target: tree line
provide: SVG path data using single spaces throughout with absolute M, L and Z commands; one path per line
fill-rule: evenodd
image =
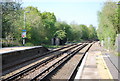
M 115 43 L 117 34 L 120 34 L 120 1 L 118 2 L 106 1 L 108 2 L 105 2 L 101 10 L 101 11 L 98 12 L 98 21 L 99 23 L 97 32 L 98 38 L 102 41 L 103 40 L 104 41 L 104 45 L 107 47 L 109 47 L 113 49 L 114 47 L 115 49 Z
M 34 45 L 47 44 L 51 44 L 51 39 L 55 37 L 62 39 L 60 40 L 66 39 L 70 42 L 72 41 L 76 42 L 84 40 L 92 40 L 97 39 L 97 35 L 95 27 L 92 25 L 91 24 L 88 28 L 86 25 L 82 24 L 73 24 L 75 23 L 69 24 L 63 21 L 57 21 L 55 14 L 50 12 L 43 12 L 39 11 L 36 7 L 29 6 L 25 8 L 22 8 L 20 3 L 12 2 L 2 2 L 4 3 L 0 3 L 2 6 L 2 38 L 4 39 L 8 39 L 7 41 L 11 38 L 14 43 L 17 42 L 17 45 L 21 45 L 22 43 L 22 39 L 21 34 L 23 29 L 26 29 L 27 31 L 27 37 L 26 39 L 27 43 L 25 44 L 30 45 Z M 29 11 L 29 13 L 25 13 L 26 15 L 26 24 L 24 28 L 24 13 L 25 11 Z

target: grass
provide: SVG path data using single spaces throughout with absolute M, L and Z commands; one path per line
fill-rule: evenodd
M 118 53 L 118 56 L 120 56 L 120 53 Z
M 41 45 L 47 48 L 57 48 L 62 47 L 62 45 Z
M 116 56 L 120 56 L 120 52 L 115 54 Z
M 62 47 L 64 45 L 51 45 L 41 44 L 41 46 L 43 46 L 47 48 L 53 48 L 51 49 Z M 4 43 L 3 42 L 2 47 L 12 47 L 19 46 L 23 46 L 22 44 L 8 44 Z M 26 43 L 24 46 L 34 46 L 32 43 Z
M 116 56 L 120 56 L 120 52 L 117 52 L 112 50 L 112 51 L 109 52 L 113 54 Z

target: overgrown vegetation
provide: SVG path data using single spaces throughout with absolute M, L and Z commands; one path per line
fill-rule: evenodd
M 22 31 L 24 28 L 24 13 L 25 11 L 29 11 L 31 13 L 26 13 L 26 23 L 25 28 L 27 31 L 26 45 L 31 46 L 36 45 L 47 44 L 51 44 L 51 39 L 55 37 L 62 39 L 67 39 L 68 42 L 72 41 L 76 42 L 84 40 L 92 40 L 97 39 L 96 30 L 94 26 L 92 25 L 90 25 L 90 27 L 85 26 L 87 25 L 68 24 L 65 22 L 61 21 L 57 21 L 55 14 L 50 12 L 42 12 L 37 9 L 37 8 L 31 6 L 25 7 L 27 8 L 22 8 L 20 3 L 13 2 L 7 3 L 9 2 L 2 2 L 4 3 L 0 3 L 2 6 L 2 35 L 3 41 L 5 41 L 4 39 L 11 41 L 15 43 L 15 41 L 18 42 L 14 45 L 22 45 L 22 36 L 21 38 Z
M 115 40 L 118 33 L 119 35 L 120 31 L 120 2 L 116 3 L 118 2 L 106 1 L 108 2 L 105 2 L 102 9 L 101 8 L 101 12 L 100 10 L 98 14 L 99 22 L 99 26 L 97 32 L 98 38 L 102 41 L 103 40 L 104 41 L 104 45 L 108 48 L 109 46 L 111 49 L 115 48 Z

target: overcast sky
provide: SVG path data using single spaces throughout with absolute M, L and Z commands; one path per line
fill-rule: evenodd
M 66 21 L 69 25 L 69 23 L 74 22 L 78 24 L 84 24 L 88 26 L 88 25 L 92 24 L 96 27 L 98 26 L 97 19 L 97 14 L 99 10 L 101 10 L 103 3 L 106 0 L 23 0 L 22 3 L 23 1 L 22 5 L 23 7 L 32 6 L 37 7 L 39 11 L 43 12 L 45 11 L 50 12 L 54 12 L 54 13 L 57 18 L 57 20 Z

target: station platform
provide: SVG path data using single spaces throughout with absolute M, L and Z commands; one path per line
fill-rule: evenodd
M 0 50 L 0 54 L 10 52 L 23 50 L 30 49 L 38 47 L 43 47 L 41 46 L 30 46 L 32 47 L 28 46 L 23 46 L 19 47 L 9 47 L 1 48 Z
M 22 67 L 26 65 L 25 64 L 20 66 L 19 65 L 23 63 L 25 63 L 30 64 L 29 60 L 31 60 L 31 59 L 39 57 L 45 55 L 45 53 L 49 51 L 48 49 L 42 46 L 37 46 L 29 47 L 23 46 L 25 47 L 13 47 L 1 48 L 0 51 L 0 56 L 1 60 L 0 61 L 2 61 L 2 66 L 0 66 L 1 69 L 2 67 L 2 75 L 5 75 Z M 13 67 L 11 68 L 8 70 L 9 67 Z M 13 66 L 16 66 L 14 69 Z
M 118 75 L 119 73 L 115 67 L 114 69 L 115 65 L 114 67 L 111 61 L 106 61 L 106 59 L 107 59 L 111 56 L 109 55 L 105 55 L 104 53 L 105 49 L 104 51 L 103 47 L 100 47 L 99 42 L 95 42 L 97 43 L 94 43 L 88 52 L 86 56 L 86 60 L 85 60 L 81 74 L 80 73 L 79 78 L 76 79 L 79 79 L 81 81 L 119 81 L 118 79 Z M 79 70 L 78 71 L 79 73 Z

